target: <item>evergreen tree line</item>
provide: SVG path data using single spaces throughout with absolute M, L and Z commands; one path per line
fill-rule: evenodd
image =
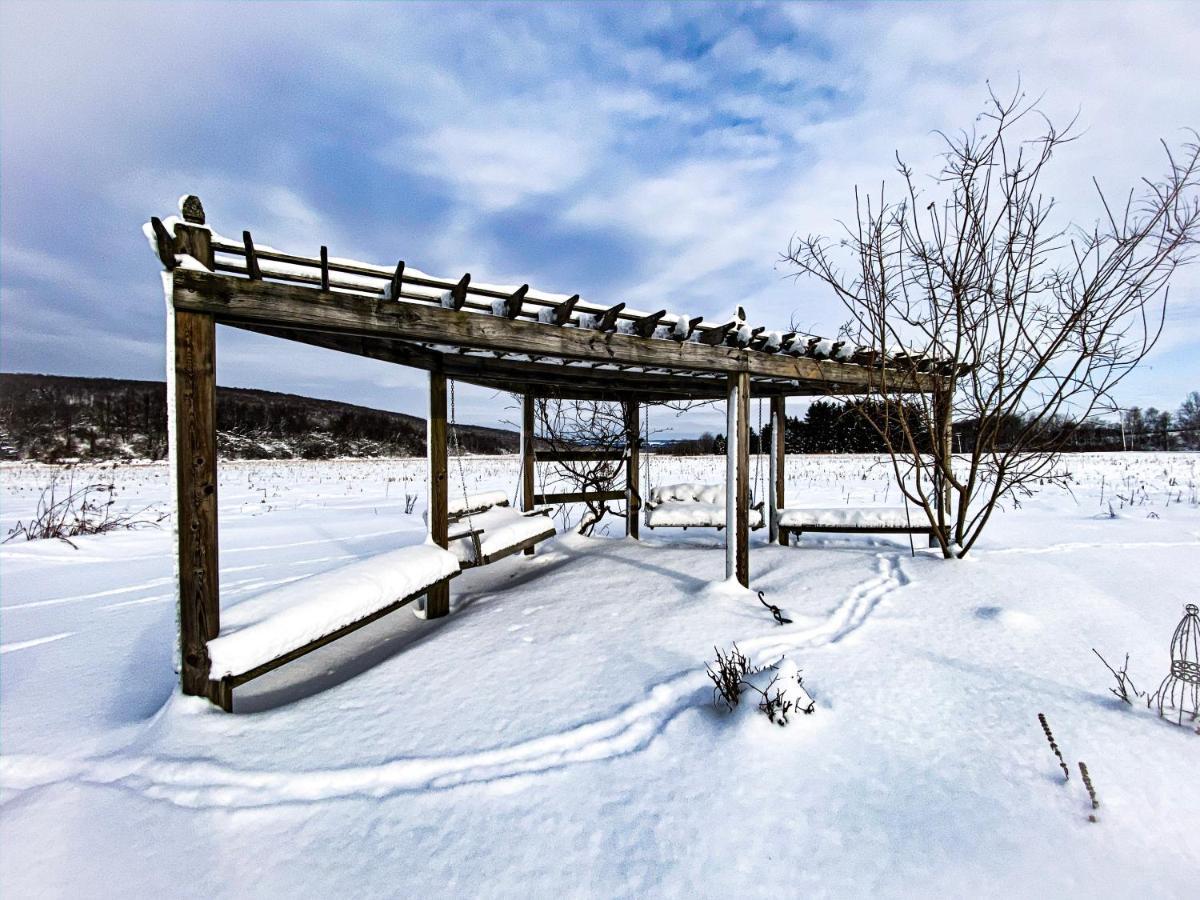
M 1120 423 L 1079 423 L 1063 419 L 1049 435 L 1054 441 L 1063 440 L 1068 451 L 1171 450 L 1200 449 L 1200 392 L 1191 392 L 1175 413 L 1149 408 L 1131 407 L 1124 412 Z M 818 399 L 810 405 L 803 418 L 786 417 L 785 448 L 788 453 L 882 453 L 887 451 L 883 439 L 863 417 L 864 410 L 876 421 L 883 421 L 881 404 L 866 399 L 842 403 Z M 723 455 L 726 451 L 726 439 L 723 434 L 707 432 L 695 439 L 670 443 L 670 452 L 682 455 Z M 971 446 L 975 440 L 977 423 L 970 420 L 954 422 L 953 438 L 957 449 Z M 1013 415 L 1003 421 L 996 440 L 1001 448 L 1018 434 L 1024 423 L 1020 416 Z M 753 454 L 770 445 L 770 423 L 764 425 L 761 437 L 754 428 L 750 428 L 750 450 Z M 928 436 L 915 412 L 906 410 L 909 426 L 921 446 L 928 447 Z M 894 442 L 900 447 L 901 422 L 895 421 Z

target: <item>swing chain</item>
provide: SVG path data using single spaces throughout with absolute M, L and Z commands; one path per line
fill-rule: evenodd
M 461 447 L 459 440 L 456 416 L 455 381 L 451 378 L 449 382 L 450 394 L 450 420 L 449 427 L 452 444 L 454 449 L 468 528 L 473 547 L 475 558 L 477 562 L 481 561 L 482 552 L 479 537 L 474 528 L 463 464 Z

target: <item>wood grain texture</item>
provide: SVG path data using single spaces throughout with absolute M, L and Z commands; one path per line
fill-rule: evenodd
M 641 492 L 639 476 L 639 441 L 641 428 L 640 403 L 636 398 L 631 398 L 624 404 L 628 457 L 626 463 L 626 529 L 628 538 L 639 539 Z
M 217 468 L 215 364 L 215 322 L 211 316 L 176 310 L 174 315 L 175 443 L 173 464 L 176 476 L 178 523 L 179 607 L 182 688 L 185 694 L 204 696 L 208 693 L 209 660 L 206 643 L 218 636 L 220 628 L 217 521 Z
M 786 539 L 780 534 L 776 519 L 777 511 L 786 507 L 786 400 L 782 397 L 772 397 L 770 406 L 771 412 L 772 446 L 768 449 L 771 455 L 773 478 L 768 490 L 771 501 L 769 505 L 769 540 L 773 542 L 777 541 L 781 545 L 786 545 Z
M 446 375 L 436 367 L 429 375 L 429 411 L 427 423 L 427 442 L 429 477 L 428 508 L 428 519 L 431 539 L 438 547 L 447 548 L 449 522 L 448 499 L 447 408 Z M 425 612 L 427 619 L 439 618 L 449 614 L 449 583 L 440 583 L 427 592 Z
M 558 328 L 534 322 L 444 309 L 427 304 L 406 303 L 342 293 L 324 294 L 309 287 L 184 270 L 176 272 L 174 299 L 176 308 L 212 314 L 222 323 L 255 323 L 385 338 L 397 338 L 553 357 L 644 366 L 661 366 L 696 372 L 748 372 L 754 375 L 787 379 L 805 387 L 829 392 L 887 382 L 891 391 L 903 386 L 915 390 L 931 390 L 936 378 L 860 367 L 830 361 L 755 352 L 738 348 L 662 340 L 576 328 Z
M 528 512 L 534 510 L 535 472 L 535 398 L 531 393 L 527 392 L 522 395 L 521 463 L 522 511 Z M 533 555 L 533 547 L 524 548 L 525 555 Z
M 736 386 L 736 494 L 737 498 L 734 531 L 730 538 L 735 541 L 735 575 L 739 583 L 745 587 L 749 587 L 749 397 L 749 378 L 747 373 L 740 372 L 729 376 L 732 390 Z

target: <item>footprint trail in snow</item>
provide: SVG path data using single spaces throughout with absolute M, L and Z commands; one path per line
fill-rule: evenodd
M 0 757 L 0 784 L 8 791 L 23 791 L 65 781 L 116 786 L 180 806 L 199 808 L 245 808 L 292 802 L 306 803 L 353 797 L 379 797 L 483 783 L 627 755 L 645 749 L 675 716 L 705 700 L 710 682 L 702 669 L 686 671 L 650 688 L 646 696 L 606 718 L 505 747 L 451 756 L 404 758 L 377 765 L 297 772 L 240 770 L 204 760 L 122 755 L 76 760 L 34 756 Z M 786 628 L 739 644 L 757 666 L 769 665 L 800 649 L 836 643 L 860 628 L 884 597 L 910 583 L 898 557 L 879 554 L 876 575 L 856 585 L 825 621 L 815 626 Z

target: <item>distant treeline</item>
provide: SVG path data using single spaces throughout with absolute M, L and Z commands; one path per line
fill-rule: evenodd
M 1176 413 L 1135 407 L 1125 410 L 1120 423 L 1077 423 L 1064 421 L 1058 424 L 1067 449 L 1073 451 L 1165 450 L 1200 449 L 1200 393 L 1192 391 Z M 803 418 L 786 417 L 785 448 L 788 453 L 882 453 L 886 451 L 884 441 L 865 419 L 860 409 L 867 401 L 858 400 L 844 403 L 817 401 L 811 404 Z M 664 449 L 679 455 L 725 454 L 726 439 L 723 434 L 706 433 L 695 439 L 670 442 Z M 978 423 L 967 420 L 955 422 L 953 432 L 956 450 L 973 444 Z M 1023 425 L 1021 417 L 1013 415 L 1004 422 L 997 435 L 997 445 L 1002 448 L 1019 433 Z M 757 453 L 770 442 L 770 424 L 764 424 L 761 437 L 754 428 L 750 429 L 750 453 Z M 910 413 L 908 425 L 920 444 L 928 448 L 928 437 L 915 413 Z M 897 421 L 894 441 L 900 446 L 900 425 Z
M 162 459 L 167 455 L 166 388 L 163 382 L 21 374 L 0 374 L 0 455 L 49 462 L 75 458 L 95 460 L 130 458 Z M 219 453 L 228 458 L 311 458 L 420 455 L 425 454 L 425 420 L 404 414 L 274 392 L 218 387 L 217 421 Z M 458 435 L 462 452 L 484 454 L 516 452 L 519 442 L 517 433 L 473 426 L 459 426 Z

